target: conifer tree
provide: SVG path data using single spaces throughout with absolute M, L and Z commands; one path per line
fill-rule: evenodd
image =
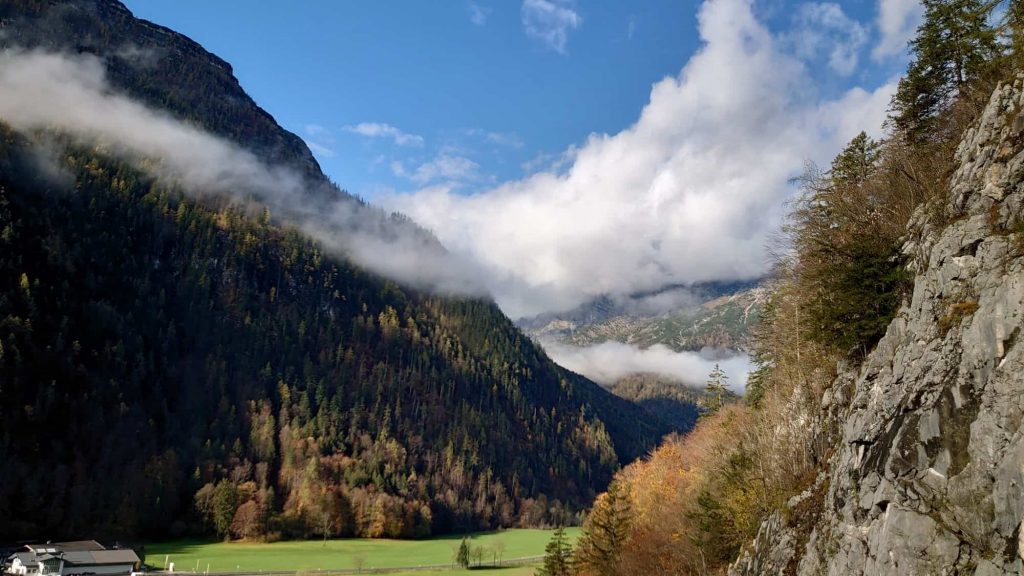
M 984 77 L 998 65 L 1002 51 L 996 31 L 989 23 L 989 17 L 993 4 L 979 0 L 924 0 L 925 16 L 910 47 L 913 58 L 906 75 L 900 82 L 891 106 L 891 118 L 897 129 L 914 142 L 923 141 L 936 117 L 971 83 Z
M 862 131 L 850 141 L 844 150 L 832 161 L 829 178 L 833 186 L 840 185 L 859 185 L 868 179 L 877 166 L 880 156 L 880 144 Z
M 456 561 L 457 565 L 465 569 L 468 569 L 470 562 L 470 553 L 468 539 L 463 538 L 458 549 L 456 556 Z
M 571 574 L 572 554 L 572 549 L 567 539 L 563 528 L 559 527 L 554 533 L 551 539 L 545 549 L 545 554 L 543 564 L 536 574 L 539 576 L 568 576 Z
M 609 486 L 607 492 L 599 497 L 584 524 L 583 532 L 576 551 L 575 562 L 585 573 L 600 576 L 611 576 L 615 574 L 619 563 L 619 558 L 629 534 L 630 527 L 632 523 L 632 507 L 628 487 L 614 480 Z
M 1012 65 L 1018 69 L 1024 69 L 1024 0 L 1009 0 L 1006 11 L 1005 27 L 1011 42 Z
M 714 369 L 709 373 L 709 378 L 706 384 L 706 394 L 705 405 L 709 413 L 717 412 L 724 405 L 724 397 L 727 392 L 727 385 L 728 377 L 716 362 Z

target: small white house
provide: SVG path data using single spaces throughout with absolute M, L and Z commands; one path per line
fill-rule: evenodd
M 24 551 L 14 554 L 11 560 L 10 572 L 20 576 L 128 576 L 141 561 L 134 551 L 129 549 L 107 549 L 97 542 L 91 540 L 68 542 L 27 545 Z
M 39 567 L 34 554 L 30 552 L 17 552 L 10 559 L 10 573 L 21 576 L 37 576 Z

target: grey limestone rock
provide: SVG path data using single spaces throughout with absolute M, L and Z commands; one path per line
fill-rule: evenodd
M 828 489 L 822 510 L 809 536 L 801 537 L 776 514 L 763 524 L 757 539 L 730 569 L 731 575 L 780 574 L 852 576 L 868 575 L 949 574 L 999 575 L 1023 573 L 1024 467 L 1024 346 L 1018 345 L 1024 320 L 1024 131 L 1024 78 L 997 88 L 978 123 L 966 133 L 956 153 L 958 167 L 951 180 L 946 213 L 951 222 L 943 227 L 932 224 L 923 209 L 913 218 L 904 248 L 915 274 L 914 289 L 878 345 L 860 366 L 845 370 L 827 395 L 827 409 L 838 421 L 843 443 L 827 466 Z

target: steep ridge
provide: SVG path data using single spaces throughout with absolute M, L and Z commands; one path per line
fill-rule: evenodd
M 951 178 L 948 197 L 943 206 L 920 209 L 911 223 L 904 250 L 915 276 L 912 298 L 903 305 L 880 342 L 860 366 L 843 370 L 822 401 L 831 418 L 817 433 L 836 438 L 837 448 L 813 488 L 792 499 L 785 514 L 775 514 L 762 525 L 756 541 L 729 570 L 732 575 L 779 574 L 881 575 L 924 574 L 1017 574 L 1021 571 L 1024 468 L 1024 350 L 1018 345 L 1024 314 L 1024 82 L 1021 77 L 996 89 L 978 123 L 965 134 L 955 156 L 958 168 Z
M 306 535 L 418 536 L 454 530 L 567 521 L 606 484 L 617 467 L 644 453 L 668 428 L 595 384 L 556 366 L 487 299 L 436 297 L 381 279 L 243 206 L 186 200 L 180 190 L 99 149 L 67 143 L 56 157 L 68 181 L 54 181 L 39 172 L 32 136 L 12 132 L 0 120 L 0 455 L 0 538 L 125 536 L 214 533 L 219 536 Z M 281 128 L 242 91 L 229 66 L 180 34 L 134 18 L 120 3 L 105 0 L 17 1 L 0 4 L 0 47 L 88 52 L 102 59 L 114 88 L 254 151 L 264 160 L 298 169 L 308 177 L 311 192 L 358 203 L 327 182 L 301 140 Z M 380 226 L 412 226 L 405 220 L 382 219 Z
M 232 66 L 187 37 L 157 24 L 136 18 L 121 2 L 106 0 L 9 0 L 0 5 L 0 48 L 39 49 L 53 52 L 96 55 L 104 59 L 108 78 L 114 87 L 147 104 L 173 113 L 217 135 L 242 144 L 267 162 L 289 166 L 301 171 L 314 182 L 326 181 L 316 161 L 300 138 L 278 126 L 273 117 L 254 102 L 234 77 Z

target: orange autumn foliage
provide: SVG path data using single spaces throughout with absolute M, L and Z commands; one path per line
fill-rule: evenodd
M 695 524 L 691 517 L 698 507 L 698 498 L 708 479 L 708 474 L 722 458 L 724 452 L 733 450 L 740 438 L 736 431 L 750 418 L 749 409 L 741 405 L 729 405 L 714 415 L 703 418 L 688 436 L 670 435 L 645 459 L 635 462 L 620 472 L 616 480 L 629 488 L 634 514 L 632 528 L 621 556 L 618 573 L 623 575 L 680 574 L 705 574 L 708 567 L 694 539 Z

